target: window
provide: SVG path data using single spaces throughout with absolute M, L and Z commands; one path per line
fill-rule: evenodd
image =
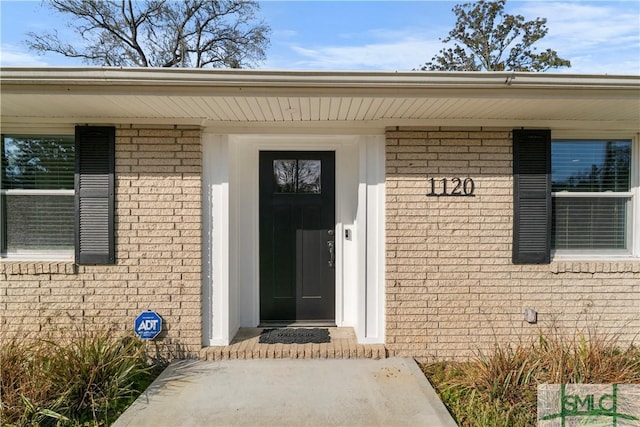
M 630 251 L 632 209 L 631 164 L 631 149 L 632 145 L 630 140 L 553 140 L 551 146 L 552 210 L 552 249 L 560 251 L 614 253 L 624 253 Z
M 637 144 L 630 139 L 551 140 L 551 131 L 542 129 L 513 129 L 514 200 L 513 233 L 513 263 L 518 264 L 545 264 L 551 262 L 551 250 L 555 251 L 555 256 L 582 257 L 639 256 L 640 252 L 639 231 L 640 219 L 636 218 L 640 209 L 638 190 L 639 185 Z
M 77 126 L 73 136 L 59 135 L 2 135 L 0 151 L 0 257 L 11 260 L 73 260 L 78 264 L 115 264 L 114 208 L 115 204 L 115 127 Z
M 294 193 L 321 194 L 321 160 L 300 160 L 288 159 L 286 160 L 273 160 L 274 184 L 274 188 L 277 193 Z
M 50 136 L 2 135 L 1 160 L 2 177 L 0 186 L 1 248 L 2 256 L 27 256 L 31 258 L 37 258 L 45 255 L 72 259 L 74 251 L 74 194 L 75 147 L 73 136 Z

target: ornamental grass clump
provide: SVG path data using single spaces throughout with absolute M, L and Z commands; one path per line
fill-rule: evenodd
M 572 337 L 567 337 L 554 333 L 546 335 L 540 335 L 537 350 L 542 363 L 540 375 L 542 382 L 553 384 L 581 383 L 592 384 L 611 384 L 640 383 L 640 348 L 632 345 L 625 347 L 619 346 L 618 337 L 591 333 L 586 334 L 580 333 Z
M 460 426 L 528 426 L 537 424 L 537 385 L 542 384 L 584 383 L 597 384 L 640 384 L 640 348 L 633 345 L 621 346 L 616 337 L 592 333 L 578 333 L 572 337 L 564 336 L 555 331 L 545 334 L 541 333 L 538 339 L 529 343 L 509 344 L 496 344 L 491 352 L 478 352 L 476 356 L 465 362 L 439 362 L 422 365 L 423 370 Z
M 0 391 L 1 395 L 2 425 L 110 425 L 125 408 L 146 388 L 153 378 L 152 366 L 149 362 L 144 349 L 144 343 L 130 336 L 118 336 L 108 331 L 85 334 L 75 331 L 61 343 L 48 340 L 21 341 L 14 339 L 4 344 L 0 350 L 1 374 Z
M 535 397 L 536 389 L 534 376 L 539 366 L 538 361 L 533 355 L 531 346 L 496 346 L 493 351 L 485 354 L 481 352 L 467 362 L 441 362 L 437 364 L 422 365 L 423 370 L 434 386 L 459 425 L 466 426 L 524 426 L 535 425 L 536 407 Z
M 0 425 L 46 425 L 51 423 L 55 424 L 56 420 L 66 420 L 59 412 L 64 411 L 66 396 L 59 392 L 60 387 L 54 382 L 49 374 L 52 354 L 49 348 L 44 342 L 18 341 L 14 339 L 3 343 L 0 349 Z

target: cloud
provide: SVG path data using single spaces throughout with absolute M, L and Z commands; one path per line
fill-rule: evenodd
M 625 59 L 625 58 L 607 61 L 603 61 L 601 57 L 597 55 L 584 55 L 586 56 L 570 57 L 572 67 L 562 69 L 554 70 L 554 72 L 563 73 L 588 74 L 596 74 L 633 75 L 637 76 L 640 72 L 640 65 L 637 59 Z
M 24 51 L 14 45 L 6 44 L 2 44 L 0 48 L 0 66 L 27 66 L 32 67 L 45 66 L 50 65 L 41 57 Z
M 283 39 L 296 37 L 298 34 L 298 32 L 294 30 L 284 29 L 272 29 L 272 33 L 271 37 L 275 39 L 283 38 Z
M 640 22 L 638 18 L 639 7 L 637 2 L 621 2 L 616 4 L 616 9 L 604 3 L 546 2 L 513 3 L 517 6 L 509 12 L 524 15 L 526 19 L 541 17 L 547 18 L 548 35 L 538 43 L 540 49 L 548 47 L 555 49 L 561 57 L 571 60 L 572 64 L 571 72 L 640 74 Z
M 549 31 L 547 38 L 560 39 L 574 48 L 584 49 L 603 44 L 626 44 L 630 42 L 640 43 L 640 22 L 636 11 L 630 11 L 621 12 L 621 9 L 615 9 L 605 6 L 567 3 L 534 2 L 519 8 L 519 12 L 524 13 L 526 18 L 531 19 L 535 16 L 547 17 Z
M 426 53 L 434 51 L 434 44 L 440 43 L 432 43 L 421 40 L 404 39 L 393 43 L 371 43 L 363 45 L 341 46 L 329 46 L 312 49 L 293 45 L 291 49 L 301 58 L 297 63 L 307 68 L 326 69 L 360 69 L 383 70 L 410 70 L 432 58 Z
M 407 30 L 397 30 L 375 29 L 367 32 L 366 36 L 360 35 L 361 44 L 354 40 L 346 44 L 339 44 L 306 46 L 301 44 L 286 44 L 286 53 L 271 55 L 266 63 L 268 68 L 306 69 L 329 70 L 370 70 L 407 71 L 417 68 L 432 58 L 443 45 L 437 37 L 418 34 Z M 279 57 L 287 58 L 286 62 L 282 61 Z

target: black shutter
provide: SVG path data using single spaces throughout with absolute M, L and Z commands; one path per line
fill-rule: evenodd
M 525 130 L 517 129 L 513 131 L 514 181 L 513 264 L 550 264 L 551 228 L 552 215 L 551 194 L 551 130 Z
M 76 264 L 115 264 L 114 219 L 114 181 L 115 159 L 115 127 L 101 127 L 83 126 L 76 128 L 76 166 L 75 179 L 76 199 L 75 203 L 76 213 Z

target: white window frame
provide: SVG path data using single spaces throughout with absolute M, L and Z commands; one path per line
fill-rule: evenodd
M 10 252 L 4 251 L 0 247 L 0 262 L 48 261 L 59 262 L 73 262 L 75 259 L 75 248 L 67 250 L 22 250 Z M 3 189 L 0 182 L 0 196 L 13 196 L 26 195 L 35 196 L 40 195 L 75 196 L 75 188 L 71 190 L 51 190 L 29 189 Z M 74 131 L 65 129 L 65 132 L 58 129 L 53 132 L 48 132 L 41 130 L 31 132 L 23 130 L 15 131 L 8 130 L 2 132 L 2 137 L 10 137 L 15 135 L 35 137 L 75 137 Z M 0 243 L 4 238 L 4 226 L 0 223 Z M 2 211 L 2 205 L 0 202 L 0 222 L 4 215 Z
M 566 132 L 553 132 L 551 143 L 555 141 L 576 140 L 631 140 L 631 180 L 630 191 L 613 193 L 599 192 L 551 192 L 552 198 L 558 197 L 567 198 L 606 197 L 619 198 L 628 197 L 627 234 L 627 248 L 623 250 L 604 250 L 600 249 L 588 250 L 552 249 L 551 257 L 554 261 L 577 260 L 609 260 L 613 261 L 636 260 L 640 257 L 640 133 L 633 135 L 618 132 L 611 134 L 585 134 Z

